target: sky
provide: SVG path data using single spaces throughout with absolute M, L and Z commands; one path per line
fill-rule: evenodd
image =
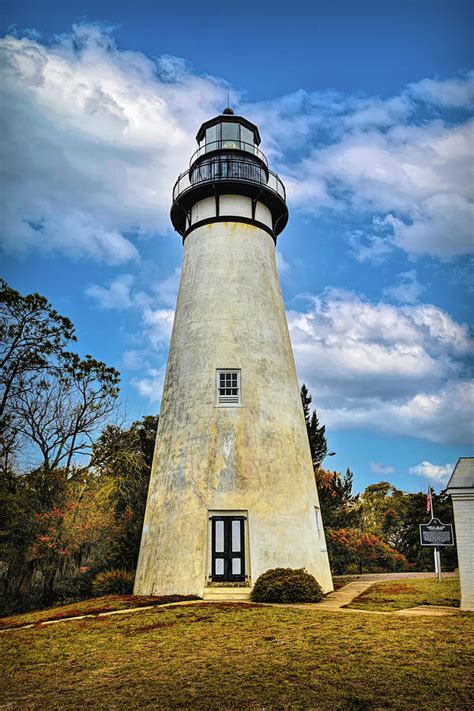
M 277 243 L 277 260 L 299 380 L 307 384 L 334 456 L 325 460 L 327 468 L 353 471 L 355 490 L 384 479 L 407 491 L 443 488 L 459 456 L 473 456 L 473 384 L 472 378 L 473 126 L 474 77 L 472 41 L 474 4 L 455 0 L 266 1 L 214 2 L 107 1 L 2 0 L 0 53 L 3 130 L 2 274 L 16 290 L 43 293 L 58 311 L 72 319 L 78 335 L 77 349 L 118 368 L 122 372 L 121 411 L 128 422 L 159 410 L 182 257 L 182 243 L 168 220 L 172 186 L 195 149 L 195 134 L 201 123 L 221 112 L 227 103 L 259 126 L 263 150 L 287 187 L 290 221 Z

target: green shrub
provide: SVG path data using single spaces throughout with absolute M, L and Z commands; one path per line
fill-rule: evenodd
M 321 600 L 323 596 L 321 587 L 314 577 L 302 569 L 280 568 L 276 568 L 267 571 L 261 575 L 256 581 L 251 593 L 251 599 L 256 602 L 288 603 L 299 602 L 317 602 Z
M 115 594 L 132 594 L 134 581 L 134 573 L 123 569 L 113 569 L 96 574 L 92 583 L 92 591 L 96 596 Z

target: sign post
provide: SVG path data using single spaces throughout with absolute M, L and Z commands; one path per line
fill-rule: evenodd
M 438 581 L 441 581 L 441 571 L 440 548 L 444 546 L 453 546 L 454 542 L 453 529 L 452 524 L 445 524 L 433 516 L 429 523 L 419 525 L 420 535 L 420 542 L 422 546 L 426 546 L 433 547 L 435 559 L 435 570 L 438 575 Z

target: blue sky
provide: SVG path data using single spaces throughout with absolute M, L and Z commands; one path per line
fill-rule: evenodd
M 128 420 L 158 411 L 182 253 L 181 241 L 172 231 L 168 217 L 172 184 L 194 149 L 194 135 L 201 122 L 223 110 L 229 89 L 233 108 L 259 124 L 264 152 L 287 185 L 291 219 L 278 244 L 279 270 L 299 377 L 308 384 L 336 455 L 325 462 L 336 469 L 352 468 L 357 490 L 383 478 L 406 490 L 442 485 L 457 457 L 472 454 L 472 275 L 472 109 L 474 94 L 473 60 L 469 33 L 473 23 L 473 3 L 452 0 L 352 2 L 133 2 L 24 2 L 3 2 L 2 85 L 9 126 L 2 143 L 6 165 L 2 271 L 11 284 L 22 291 L 39 291 L 76 324 L 81 353 L 89 352 L 122 370 L 123 409 Z

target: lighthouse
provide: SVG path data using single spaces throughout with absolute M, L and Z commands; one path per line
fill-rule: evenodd
M 258 575 L 274 567 L 304 568 L 316 578 L 325 592 L 333 590 L 319 503 L 293 355 L 276 266 L 276 243 L 288 220 L 285 187 L 259 147 L 261 140 L 257 126 L 229 109 L 203 124 L 196 135 L 198 145 L 187 170 L 179 176 L 173 190 L 171 220 L 176 231 L 182 236 L 184 255 L 134 589 L 136 595 L 192 594 L 209 599 L 246 599 Z

